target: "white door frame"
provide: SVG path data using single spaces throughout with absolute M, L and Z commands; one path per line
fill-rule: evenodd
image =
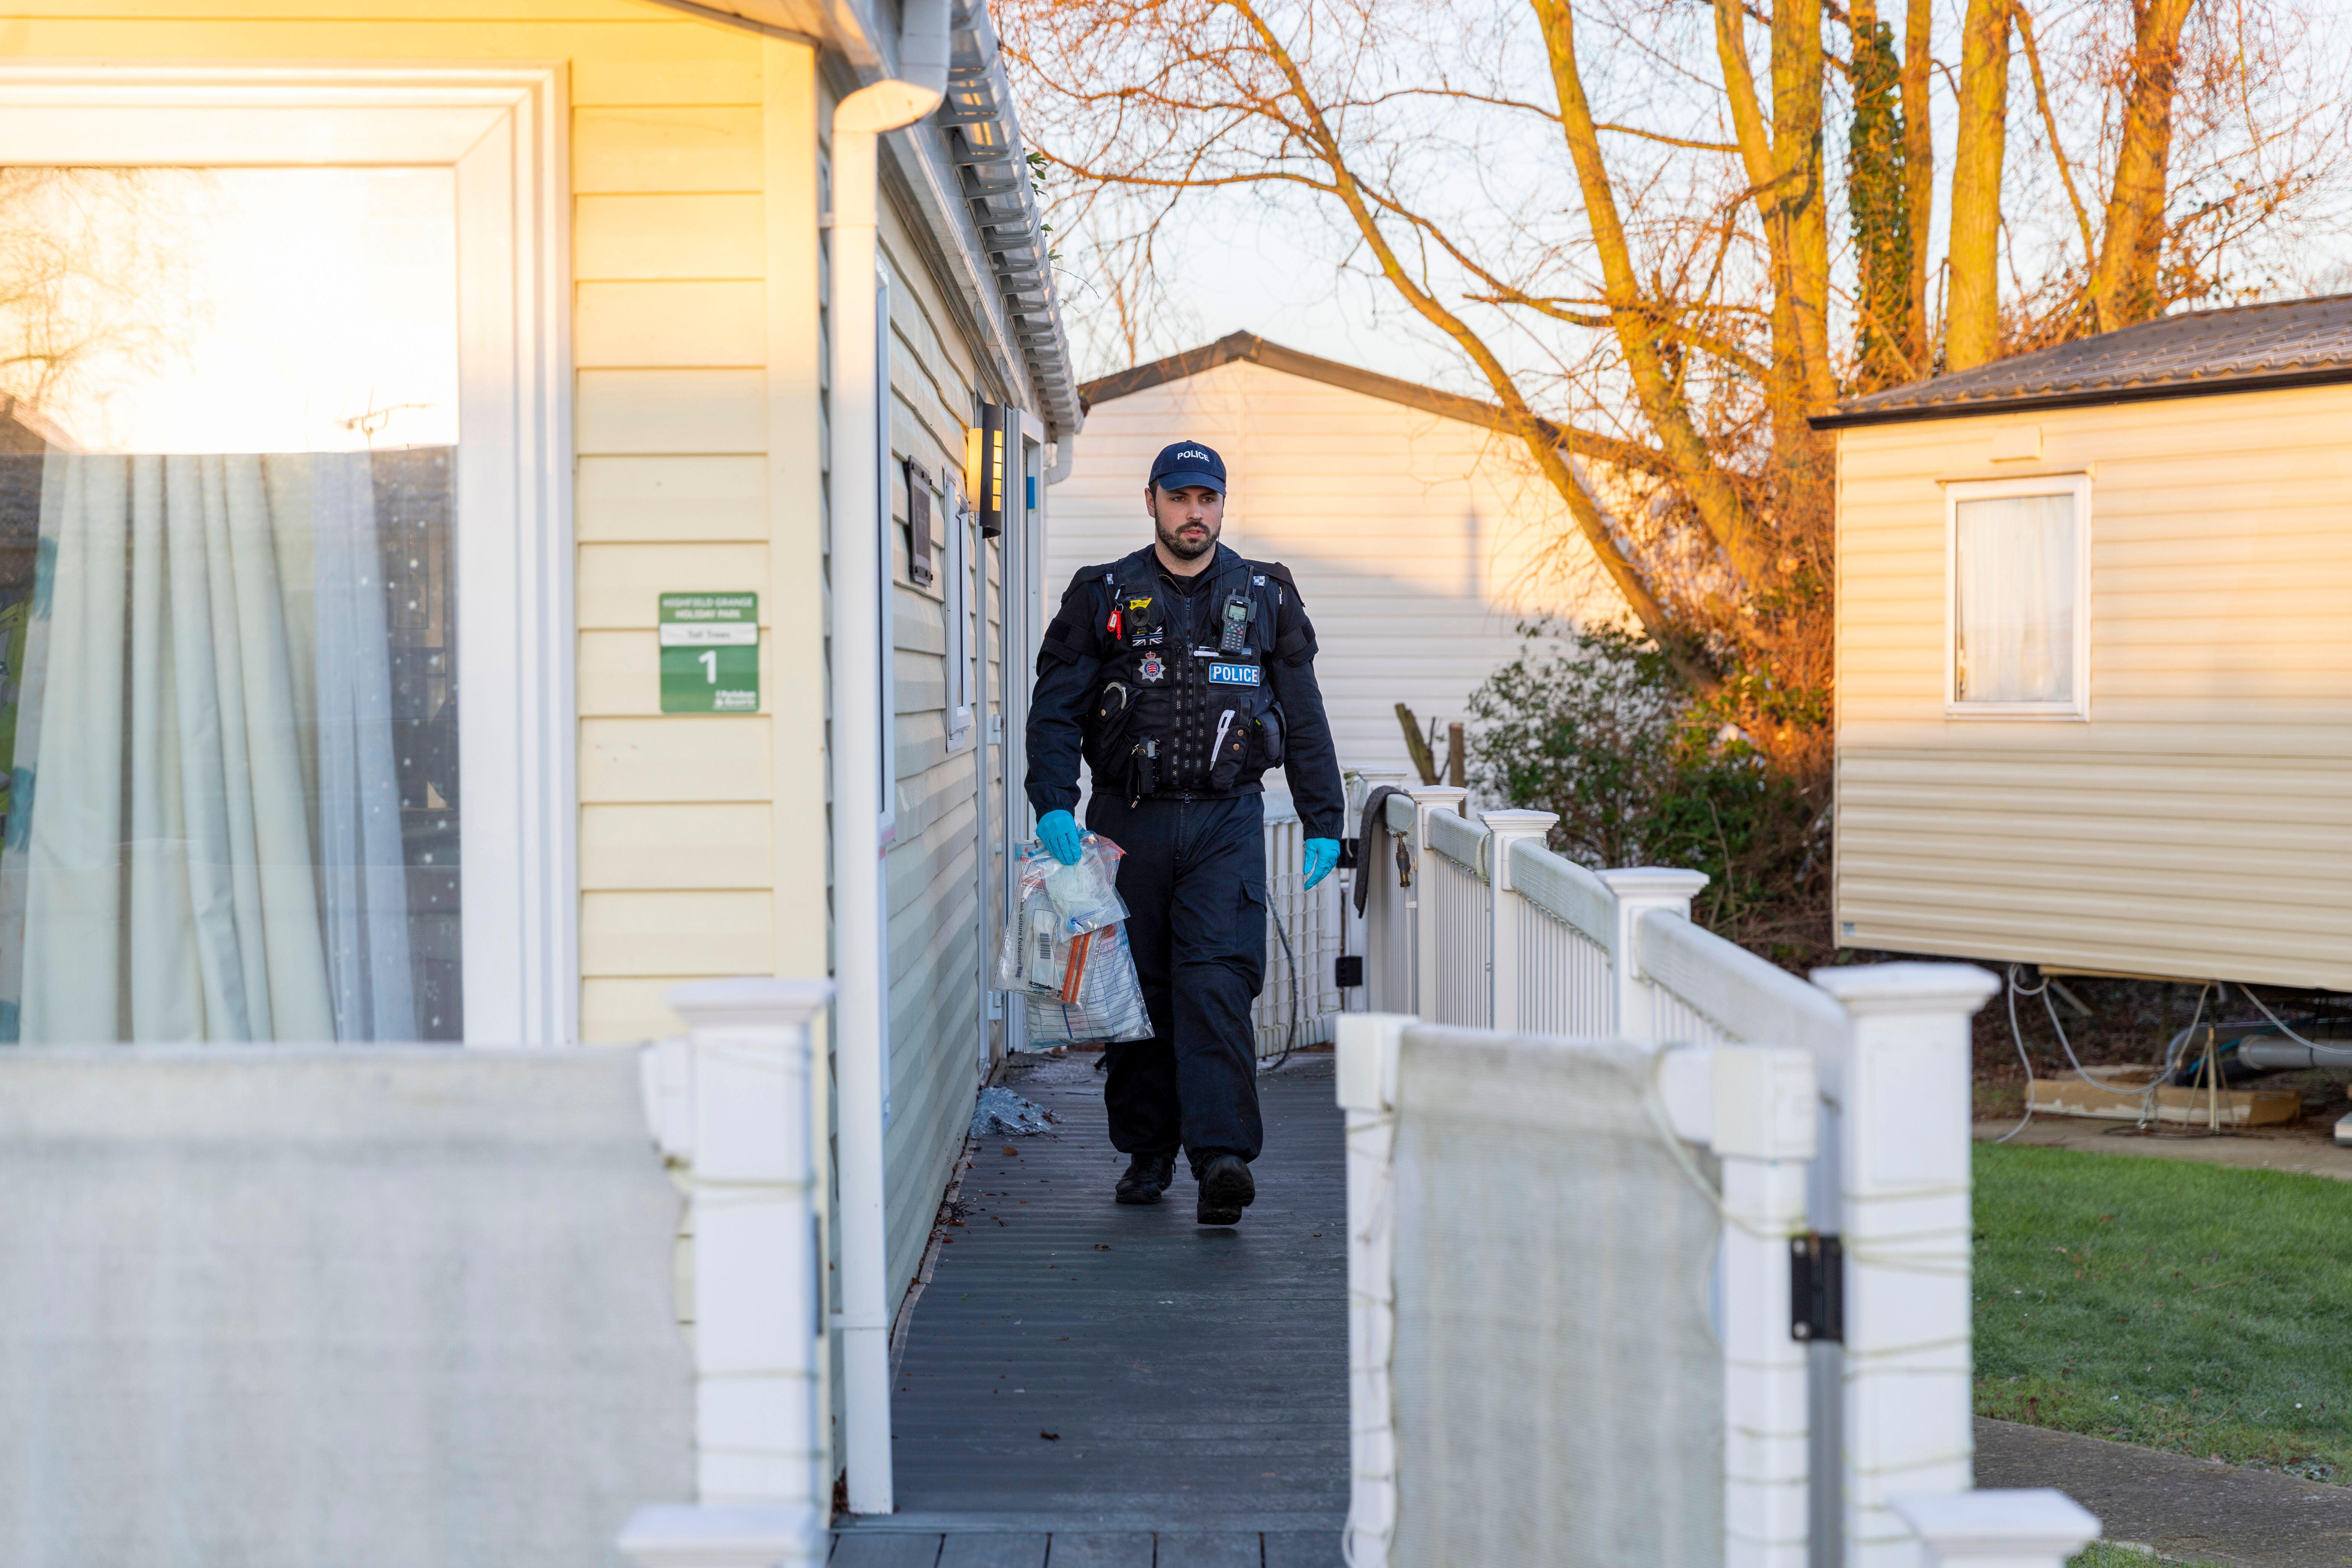
M 0 163 L 134 166 L 445 166 L 455 170 L 457 210 L 460 408 L 456 489 L 465 1033 L 468 1043 L 554 1045 L 576 1040 L 579 975 L 572 577 L 570 313 L 565 78 L 559 65 L 404 66 L 16 59 L 0 63 Z

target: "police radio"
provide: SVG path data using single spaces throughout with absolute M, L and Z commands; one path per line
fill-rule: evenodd
M 1248 628 L 1257 610 L 1254 600 L 1244 593 L 1237 592 L 1226 597 L 1223 608 L 1223 626 L 1218 651 L 1228 655 L 1244 651 Z

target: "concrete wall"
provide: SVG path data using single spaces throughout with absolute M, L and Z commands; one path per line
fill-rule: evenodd
M 2334 386 L 1849 429 L 1839 435 L 1836 910 L 1842 942 L 1863 947 L 2048 963 L 2103 971 L 2344 988 L 2352 982 L 2352 390 Z M 1949 718 L 1944 709 L 1946 480 L 2090 473 L 2090 680 L 2084 721 Z M 1994 431 L 2030 424 L 2040 430 L 2039 460 L 1993 462 Z

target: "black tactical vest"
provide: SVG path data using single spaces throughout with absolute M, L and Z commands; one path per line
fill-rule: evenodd
M 1084 727 L 1084 752 L 1098 789 L 1127 796 L 1237 794 L 1255 790 L 1263 773 L 1284 760 L 1283 713 L 1273 694 L 1271 666 L 1298 651 L 1277 647 L 1277 626 L 1289 574 L 1278 564 L 1249 562 L 1227 552 L 1191 595 L 1176 595 L 1161 583 L 1156 559 L 1148 549 L 1097 570 L 1097 630 L 1113 650 L 1102 660 Z M 1307 637 L 1302 629 L 1294 637 L 1303 649 Z

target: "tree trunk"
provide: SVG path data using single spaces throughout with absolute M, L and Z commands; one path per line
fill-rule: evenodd
M 1947 311 L 1946 360 L 1948 370 L 1964 371 L 1997 357 L 2000 346 L 1998 268 L 2011 40 L 2008 0 L 1968 0 L 1963 26 L 1962 67 L 1951 202 L 1949 305 Z
M 1904 174 L 1911 248 L 1909 273 L 1909 332 L 1903 349 L 1916 376 L 1929 374 L 1930 328 L 1927 289 L 1935 165 L 1931 96 L 1933 0 L 1909 0 L 1901 74 L 1901 97 L 1904 128 Z
M 1545 40 L 1564 135 L 1578 178 L 1587 222 L 1601 268 L 1612 325 L 1627 366 L 1635 398 L 1707 531 L 1736 572 L 1752 590 L 1773 581 L 1774 571 L 1765 539 L 1748 517 L 1735 488 L 1715 461 L 1690 415 L 1682 389 L 1668 371 L 1659 348 L 1576 58 L 1573 21 L 1568 0 L 1532 0 Z
M 2103 332 L 2155 317 L 2165 305 L 2159 287 L 2172 120 L 2181 37 L 2194 0 L 2138 0 L 2132 72 L 2124 109 L 2119 146 L 2101 247 L 2091 280 L 2091 304 L 2095 329 Z
M 1822 0 L 1781 0 L 1772 7 L 1771 52 L 1773 151 L 1779 206 L 1788 225 L 1789 288 L 1796 338 L 1794 366 L 1808 410 L 1828 406 L 1837 397 L 1829 346 L 1829 282 L 1828 212 L 1822 144 L 1823 51 L 1822 38 Z

